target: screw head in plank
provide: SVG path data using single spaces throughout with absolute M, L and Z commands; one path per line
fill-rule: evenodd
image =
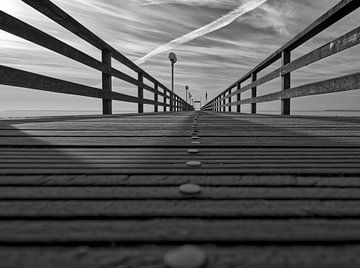
M 202 165 L 202 162 L 198 161 L 189 161 L 185 164 L 187 164 L 187 166 L 194 167 L 198 167 Z
M 171 268 L 203 268 L 205 265 L 207 261 L 207 257 L 205 252 L 198 247 L 187 245 L 178 248 L 170 251 L 165 254 L 164 259 L 164 263 L 166 267 Z
M 198 184 L 194 184 L 188 183 L 190 184 L 184 184 L 179 187 L 179 191 L 184 194 L 192 195 L 201 193 L 201 186 L 197 185 Z

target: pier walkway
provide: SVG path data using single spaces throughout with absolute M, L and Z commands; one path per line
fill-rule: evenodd
M 7 268 L 213 268 L 261 268 L 360 267 L 360 117 L 319 117 L 291 116 L 291 101 L 297 98 L 360 89 L 359 67 L 345 73 L 339 66 L 332 66 L 334 74 L 314 80 L 305 79 L 301 85 L 291 80 L 292 74 L 305 67 L 360 45 L 360 26 L 355 21 L 336 38 L 320 34 L 360 8 L 360 0 L 342 0 L 273 53 L 216 95 L 198 111 L 181 96 L 183 91 L 171 89 L 87 28 L 50 0 L 20 0 L 60 26 L 75 38 L 86 42 L 98 51 L 94 54 L 80 50 L 54 36 L 25 22 L 0 10 L 0 30 L 4 31 L 99 72 L 101 87 L 64 80 L 27 70 L 18 69 L 19 64 L 0 63 L 0 85 L 95 98 L 102 102 L 102 115 L 49 117 L 0 120 L 0 268 Z M 114 101 L 136 104 L 138 114 L 112 115 Z M 279 101 L 279 116 L 256 114 L 261 103 Z M 301 47 L 315 36 L 326 43 L 316 48 Z M 278 88 L 264 86 L 275 79 L 280 82 Z M 251 114 L 242 114 L 243 105 L 250 105 Z M 113 86 L 119 79 L 124 85 L 120 89 Z M 181 265 L 186 261 L 197 265 Z M 151 108 L 154 113 L 143 114 Z M 354 58 L 360 54 L 352 50 Z
M 162 267 L 165 252 L 184 244 L 196 245 L 208 255 L 208 267 L 352 267 L 359 263 L 360 245 L 360 118 L 351 118 L 251 115 L 231 113 L 195 112 L 138 115 L 58 117 L 0 121 L 0 246 L 0 257 L 3 267 Z M 179 187 L 189 183 L 199 185 L 202 191 L 191 195 L 181 192 Z

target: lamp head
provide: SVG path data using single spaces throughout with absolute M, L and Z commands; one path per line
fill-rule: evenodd
M 175 64 L 177 61 L 177 57 L 175 53 L 171 52 L 169 55 L 169 58 L 172 64 Z

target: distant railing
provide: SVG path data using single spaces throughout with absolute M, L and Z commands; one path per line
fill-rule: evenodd
M 0 29 L 60 54 L 94 69 L 102 72 L 102 91 L 101 89 L 58 79 L 0 65 L 0 84 L 35 89 L 44 91 L 98 98 L 103 99 L 103 114 L 112 114 L 112 100 L 134 103 L 138 103 L 138 113 L 144 113 L 144 104 L 154 105 L 154 112 L 159 112 L 159 106 L 163 107 L 163 111 L 167 111 L 167 106 L 171 112 L 194 109 L 180 97 L 174 93 L 157 80 L 78 22 L 68 14 L 50 1 L 48 0 L 21 0 L 45 15 L 57 23 L 89 43 L 102 51 L 102 62 L 96 59 L 42 31 L 4 12 L 0 11 Z M 112 77 L 114 77 L 134 85 L 138 87 L 137 93 L 137 97 L 132 96 L 112 91 Z M 136 79 L 112 67 L 111 64 L 112 58 L 126 66 L 138 74 Z M 154 93 L 154 100 L 144 98 L 144 90 Z M 144 83 L 144 78 L 153 83 L 153 87 Z M 161 96 L 163 101 L 159 103 L 159 96 Z
M 316 62 L 354 46 L 359 44 L 360 40 L 360 27 L 353 30 L 325 45 L 291 62 L 291 52 L 313 37 L 343 18 L 360 7 L 360 0 L 342 0 L 340 3 L 331 9 L 302 32 L 271 55 L 249 72 L 234 83 L 219 95 L 202 107 L 202 110 L 225 112 L 227 106 L 230 113 L 232 110 L 232 106 L 236 106 L 236 111 L 241 113 L 241 105 L 246 104 L 251 104 L 251 113 L 257 113 L 257 103 L 260 103 L 281 100 L 281 115 L 290 115 L 290 99 L 305 96 L 360 89 L 360 72 L 332 79 L 291 88 L 291 72 Z M 258 96 L 257 87 L 275 79 L 281 76 L 281 91 L 274 93 L 261 96 Z M 260 78 L 257 77 L 258 73 L 271 65 L 281 58 L 283 66 Z M 242 100 L 241 94 L 251 89 L 251 98 Z M 251 83 L 243 86 L 240 84 L 251 78 Z M 237 96 L 236 101 L 232 101 L 233 96 Z

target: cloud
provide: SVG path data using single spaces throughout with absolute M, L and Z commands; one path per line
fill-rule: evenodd
M 291 18 L 295 16 L 293 13 L 293 7 L 289 1 L 284 1 L 279 4 L 273 5 L 272 6 L 267 4 L 260 6 L 259 9 L 265 14 L 260 14 L 261 18 L 253 20 L 253 23 L 259 23 L 260 28 L 262 26 L 266 28 L 272 28 L 281 34 L 286 36 L 290 35 L 289 30 L 288 32 L 288 27 L 291 22 Z M 263 21 L 263 25 L 260 24 Z
M 145 63 L 149 59 L 154 56 L 164 52 L 168 51 L 174 47 L 191 41 L 202 36 L 220 29 L 230 24 L 236 20 L 243 15 L 255 9 L 266 2 L 268 0 L 250 0 L 240 6 L 229 13 L 210 23 L 202 27 L 180 37 L 171 41 L 170 42 L 159 47 L 149 53 L 143 57 L 136 61 L 136 64 L 140 64 Z
M 136 5 L 144 5 L 144 6 L 148 5 L 169 4 L 177 4 L 195 6 L 203 6 L 215 8 L 233 8 L 239 6 L 239 4 L 243 1 L 235 0 L 225 0 L 221 1 L 215 0 L 166 0 L 135 0 L 132 2 Z

